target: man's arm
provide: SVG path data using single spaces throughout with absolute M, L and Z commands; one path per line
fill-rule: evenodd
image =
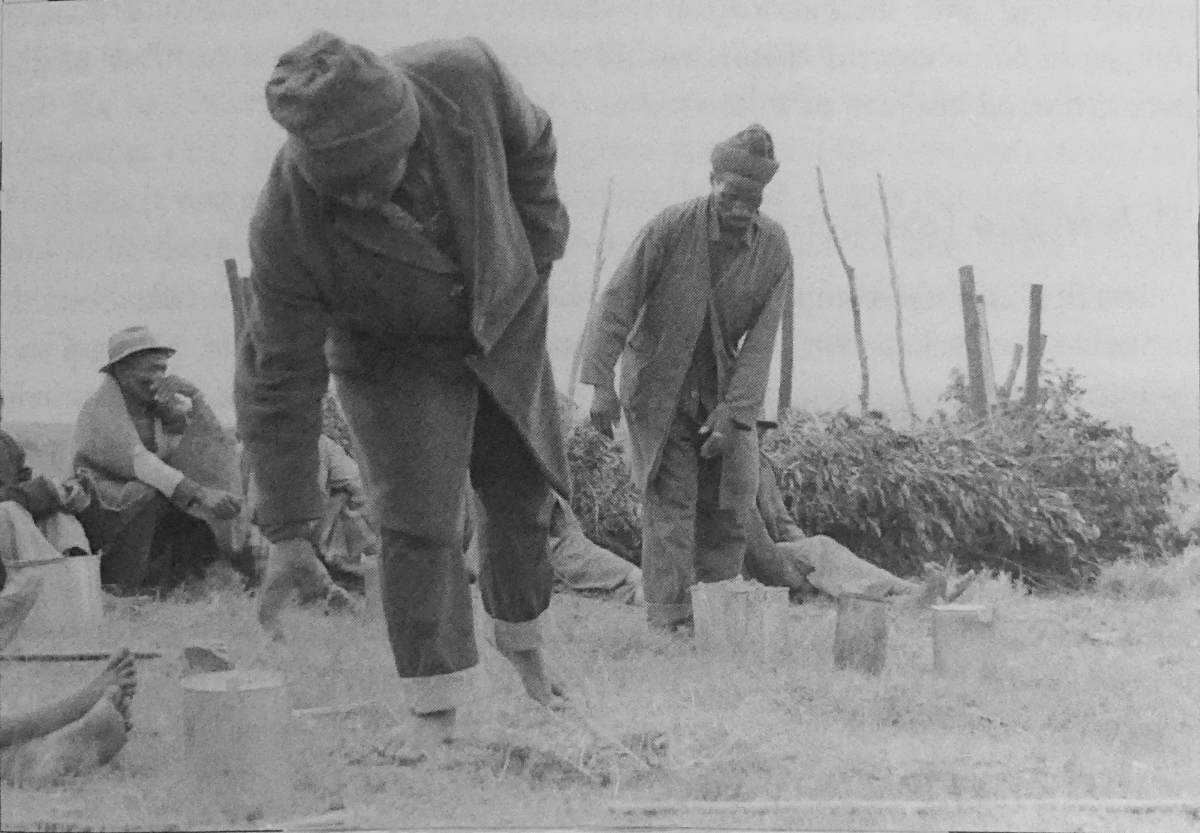
M 499 80 L 499 97 L 498 104 L 503 140 L 507 158 L 509 189 L 525 230 L 539 273 L 546 274 L 552 263 L 563 256 L 569 232 L 569 220 L 567 212 L 559 197 L 555 176 L 556 160 L 556 144 L 550 118 L 546 111 L 529 99 L 516 79 L 483 41 L 472 39 L 488 58 Z
M 724 400 L 735 423 L 744 428 L 754 429 L 764 399 L 777 330 L 780 322 L 787 287 L 792 279 L 792 269 L 789 257 L 787 265 L 777 279 L 768 299 L 746 332 Z
M 582 361 L 580 381 L 602 392 L 615 390 L 615 364 L 662 268 L 666 253 L 665 235 L 659 217 L 644 227 L 628 250 L 599 298 L 599 303 L 593 311 Z
M 272 542 L 307 537 L 322 516 L 323 498 L 318 481 L 319 473 L 318 439 L 322 428 L 321 400 L 328 386 L 329 376 L 324 351 L 327 316 L 321 305 L 313 279 L 283 241 L 267 239 L 258 226 L 251 230 L 251 302 L 239 348 L 235 378 L 235 405 L 244 447 L 260 495 L 254 518 L 267 538 Z

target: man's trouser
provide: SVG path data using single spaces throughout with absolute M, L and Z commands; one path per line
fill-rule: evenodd
M 103 551 L 100 566 L 102 584 L 116 587 L 120 592 L 133 592 L 143 587 L 171 588 L 189 576 L 201 576 L 205 567 L 217 560 L 218 550 L 215 534 L 205 522 L 186 513 L 161 494 L 155 493 L 144 505 L 130 514 L 104 509 L 96 500 L 78 515 L 94 551 Z
M 696 582 L 715 582 L 734 578 L 740 573 L 746 548 L 746 537 L 736 509 L 719 508 L 721 457 L 705 459 L 698 452 L 703 440 L 698 433 L 702 423 L 678 410 L 667 434 L 658 468 L 648 485 L 644 501 L 642 568 L 648 620 L 652 627 L 669 628 L 688 621 L 692 613 L 690 587 Z
M 461 352 L 448 351 L 444 357 L 425 349 L 419 354 L 398 351 L 364 373 L 335 370 L 337 392 L 358 450 L 369 495 L 382 529 L 381 578 L 382 600 L 397 671 L 404 681 L 410 709 L 419 714 L 456 707 L 463 699 L 464 672 L 478 663 L 468 576 L 464 562 L 461 517 L 467 472 L 482 507 L 476 531 L 480 544 L 479 584 L 486 613 L 493 619 L 496 647 L 504 653 L 541 647 L 539 617 L 549 606 L 553 583 L 547 540 L 554 492 L 518 430 L 462 361 Z

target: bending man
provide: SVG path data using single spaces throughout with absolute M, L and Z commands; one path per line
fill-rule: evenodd
M 389 636 L 419 743 L 450 739 L 466 671 L 478 663 L 459 515 L 468 476 L 483 508 L 478 531 L 481 545 L 480 588 L 498 649 L 514 664 L 530 697 L 549 706 L 562 704 L 542 662 L 540 620 L 550 601 L 553 581 L 546 540 L 555 491 L 566 493 L 568 480 L 556 394 L 545 341 L 549 273 L 566 246 L 569 219 L 557 193 L 555 140 L 548 114 L 529 99 L 486 44 L 474 39 L 415 44 L 381 56 L 324 31 L 282 55 L 266 87 L 267 108 L 289 135 L 270 171 L 250 228 L 252 306 L 239 352 L 236 398 L 240 428 L 260 496 L 255 515 L 271 545 L 259 610 L 262 626 L 279 633 L 278 614 L 290 590 L 320 574 L 314 539 L 324 507 L 318 477 L 322 397 L 332 373 L 381 529 L 381 588 Z
M 691 621 L 690 585 L 731 579 L 741 571 L 747 542 L 740 518 L 756 494 L 758 449 L 754 426 L 761 410 L 786 286 L 792 278 L 792 258 L 782 226 L 759 212 L 764 188 L 778 168 L 770 135 L 754 124 L 712 150 L 711 194 L 666 208 L 641 231 L 603 293 L 583 361 L 581 381 L 595 386 L 590 418 L 597 429 L 611 437 L 623 403 L 629 425 L 634 476 L 644 495 L 642 567 L 650 626 L 670 630 Z M 614 387 L 614 365 L 621 356 L 621 401 Z

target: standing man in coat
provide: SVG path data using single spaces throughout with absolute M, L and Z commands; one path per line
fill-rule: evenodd
M 757 439 L 754 429 L 761 410 L 786 288 L 792 277 L 792 259 L 784 231 L 777 222 L 759 213 L 763 190 L 778 169 L 770 134 L 756 123 L 713 148 L 710 194 L 668 207 L 642 229 L 602 295 L 583 362 L 581 381 L 593 386 L 592 425 L 610 437 L 623 404 L 630 431 L 634 475 L 644 495 L 642 567 L 650 626 L 670 630 L 691 621 L 690 587 L 695 581 L 714 582 L 733 578 L 740 573 L 747 542 L 739 514 L 751 510 L 757 488 Z M 621 357 L 621 399 L 614 385 L 614 364 Z
M 418 749 L 451 738 L 466 671 L 478 663 L 459 513 L 468 474 L 482 505 L 480 585 L 499 651 L 514 664 L 529 695 L 546 706 L 562 708 L 561 692 L 543 665 L 539 622 L 550 601 L 553 581 L 547 537 L 555 492 L 568 493 L 568 478 L 554 381 L 545 341 L 550 270 L 565 249 L 569 218 L 556 190 L 556 143 L 548 114 L 531 100 L 487 45 L 475 39 L 419 43 L 381 55 L 320 30 L 281 56 L 265 90 L 269 112 L 288 134 L 269 174 L 250 227 L 252 304 L 239 354 L 235 396 L 240 427 L 260 494 L 255 517 L 271 545 L 258 614 L 263 627 L 278 634 L 278 614 L 291 590 L 321 576 L 313 541 L 325 506 L 318 479 L 322 400 L 331 373 L 357 448 L 382 538 L 382 599 L 396 667 L 405 687 Z

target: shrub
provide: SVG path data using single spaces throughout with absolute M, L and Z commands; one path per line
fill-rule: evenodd
M 953 557 L 963 566 L 1014 571 L 1034 584 L 1077 586 L 1095 578 L 1103 565 L 1124 558 L 1148 558 L 1179 550 L 1184 539 L 1170 522 L 1170 481 L 1178 467 L 1169 447 L 1151 448 L 1135 439 L 1129 426 L 1113 427 L 1089 414 L 1079 403 L 1084 393 L 1077 374 L 1047 365 L 1036 410 L 1023 409 L 1017 401 L 1001 405 L 988 421 L 966 419 L 966 386 L 956 370 L 943 400 L 951 410 L 907 432 L 894 429 L 881 417 L 862 419 L 842 412 L 822 415 L 790 413 L 764 446 L 782 473 L 783 487 L 798 523 L 810 534 L 828 534 L 869 560 L 902 575 L 916 573 L 923 561 Z
M 978 426 L 975 432 L 981 441 L 1019 459 L 1039 483 L 1066 492 L 1085 519 L 1099 530 L 1091 549 L 1097 566 L 1122 558 L 1152 558 L 1181 551 L 1187 539 L 1172 521 L 1171 481 L 1180 466 L 1170 446 L 1152 447 L 1136 440 L 1129 425 L 1114 426 L 1090 414 L 1080 403 L 1086 391 L 1080 384 L 1080 375 L 1049 363 L 1043 372 L 1037 409 L 1031 412 L 1015 402 L 1003 403 L 990 424 Z M 959 380 L 953 380 L 946 397 L 955 398 L 963 389 Z
M 1016 570 L 1037 581 L 1074 577 L 1079 572 L 1082 548 L 1094 540 L 1099 532 L 1081 516 L 1065 492 L 1039 484 L 1016 459 L 946 425 L 926 425 L 913 432 L 898 431 L 879 418 L 859 418 L 843 412 L 821 415 L 792 412 L 768 436 L 763 446 L 781 474 L 781 486 L 794 516 L 805 533 L 828 535 L 870 561 L 899 575 L 917 575 L 925 561 L 946 561 L 952 556 L 964 567 Z
M 636 564 L 640 564 L 641 536 L 639 511 L 641 497 L 634 485 L 628 465 L 618 447 L 587 424 L 576 424 L 568 431 L 567 452 L 572 481 L 571 505 L 588 538 Z

